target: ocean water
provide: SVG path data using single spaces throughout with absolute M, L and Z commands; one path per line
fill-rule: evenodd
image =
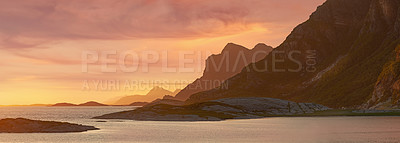
M 0 118 L 10 118 L 22 117 L 31 119 L 35 119 L 55 121 L 64 121 L 98 127 L 100 130 L 77 133 L 44 133 L 22 134 L 14 134 L 6 133 L 0 134 L 0 142 L 293 142 L 310 143 L 314 142 L 323 143 L 340 143 L 344 142 L 355 143 L 382 142 L 400 142 L 400 117 L 279 117 L 259 119 L 243 120 L 231 120 L 215 122 L 169 122 L 147 121 L 113 120 L 109 120 L 89 119 L 92 117 L 108 113 L 128 110 L 132 110 L 134 107 L 0 107 Z M 108 121 L 106 122 L 96 122 L 98 121 Z

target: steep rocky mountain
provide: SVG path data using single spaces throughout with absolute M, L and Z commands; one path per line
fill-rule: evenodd
M 400 29 L 400 16 L 399 5 L 400 1 L 396 0 L 328 0 L 318 8 L 307 21 L 297 26 L 280 46 L 274 49 L 265 59 L 244 68 L 240 73 L 225 81 L 223 85 L 228 88 L 216 88 L 191 95 L 186 104 L 201 102 L 231 97 L 268 97 L 284 99 L 299 102 L 310 102 L 324 105 L 335 108 L 369 108 L 384 102 L 389 102 L 387 106 L 392 107 L 398 104 L 399 96 L 399 66 L 395 49 L 399 43 Z
M 146 95 L 136 95 L 126 96 L 121 98 L 114 103 L 112 104 L 115 105 L 127 105 L 131 104 L 135 102 L 150 102 L 159 98 L 163 98 L 163 96 L 168 95 L 172 95 L 172 96 L 176 94 L 179 90 L 177 90 L 174 92 L 172 92 L 162 88 L 162 87 L 155 86 L 154 88 L 149 91 Z
M 240 72 L 242 68 L 248 65 L 248 64 L 256 62 L 264 58 L 273 48 L 262 43 L 258 44 L 251 50 L 244 47 L 240 45 L 229 43 L 224 48 L 221 53 L 216 55 L 212 55 L 206 59 L 206 64 L 205 69 L 203 73 L 203 76 L 197 79 L 186 87 L 181 91 L 174 97 L 164 97 L 164 99 L 168 99 L 179 100 L 184 101 L 191 95 L 195 93 L 215 88 L 221 85 L 222 82 L 227 79 Z

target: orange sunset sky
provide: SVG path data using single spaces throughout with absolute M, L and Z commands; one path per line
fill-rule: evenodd
M 16 0 L 0 0 L 0 105 L 32 104 L 41 103 L 47 104 L 61 102 L 79 103 L 89 101 L 97 101 L 102 102 L 125 95 L 144 94 L 152 88 L 153 84 L 143 84 L 143 88 L 135 90 L 83 90 L 84 81 L 90 82 L 97 80 L 119 80 L 124 84 L 126 80 L 135 81 L 162 81 L 166 82 L 183 81 L 190 82 L 201 76 L 204 65 L 204 60 L 211 54 L 219 53 L 226 44 L 232 42 L 252 49 L 257 43 L 263 43 L 276 47 L 282 42 L 295 26 L 306 20 L 309 16 L 325 0 Z M 123 72 L 117 68 L 117 72 L 102 72 L 100 64 L 90 64 L 87 72 L 82 72 L 82 52 L 90 50 L 99 52 L 116 50 L 114 51 L 121 52 L 130 50 L 139 53 L 146 51 L 167 51 L 170 56 L 166 58 L 170 67 L 178 66 L 178 51 L 194 51 L 195 55 L 186 57 L 194 60 L 188 67 L 199 67 L 193 72 L 163 72 L 160 62 L 149 65 L 149 71 Z M 162 87 L 172 90 L 185 87 L 185 83 L 179 85 L 167 86 Z

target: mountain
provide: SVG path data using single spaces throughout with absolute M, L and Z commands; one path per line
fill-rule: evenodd
M 223 84 L 227 88 L 216 88 L 191 95 L 185 104 L 189 104 L 231 97 L 268 97 L 277 98 L 299 102 L 310 102 L 324 105 L 334 108 L 378 108 L 379 104 L 391 108 L 398 107 L 399 102 L 399 52 L 398 47 L 400 39 L 400 16 L 399 5 L 400 1 L 396 0 L 327 0 L 323 5 L 319 6 L 309 19 L 295 28 L 281 45 L 276 48 L 264 59 L 246 67 L 240 72 L 227 80 Z
M 268 53 L 272 51 L 273 48 L 262 43 L 258 44 L 251 50 L 239 45 L 232 43 L 228 43 L 221 52 L 221 53 L 216 55 L 212 55 L 206 59 L 206 64 L 205 69 L 202 76 L 187 86 L 182 90 L 174 97 L 164 97 L 164 99 L 169 99 L 185 101 L 191 95 L 195 93 L 207 90 L 212 89 L 219 86 L 225 80 L 240 72 L 242 69 L 244 67 L 251 63 L 256 62 L 264 58 Z
M 131 104 L 135 102 L 150 102 L 159 98 L 163 98 L 163 96 L 168 95 L 175 95 L 175 93 L 167 90 L 157 86 L 152 89 L 145 95 L 136 95 L 126 96 L 121 98 L 112 104 L 115 105 L 127 105 Z M 176 92 L 180 91 L 178 90 L 174 91 Z
M 95 118 L 106 119 L 118 119 L 178 121 L 220 120 L 242 118 L 256 118 L 272 116 L 313 116 L 322 114 L 329 116 L 358 115 L 398 115 L 398 110 L 363 110 L 367 108 L 373 109 L 384 108 L 399 108 L 400 86 L 400 1 L 396 0 L 328 0 L 318 8 L 307 21 L 297 26 L 288 36 L 284 42 L 267 55 L 264 59 L 246 66 L 237 74 L 227 79 L 218 87 L 193 94 L 182 104 L 176 105 L 169 105 L 165 103 L 149 105 L 133 110 L 103 115 Z M 365 108 L 362 110 L 331 110 L 327 107 L 340 108 Z M 231 49 L 240 49 L 237 45 Z M 312 114 L 307 114 L 308 110 Z
M 109 105 L 102 104 L 97 102 L 91 101 L 89 102 L 88 102 L 76 105 L 77 104 L 67 103 L 58 103 L 50 106 L 107 106 Z
M 84 103 L 77 105 L 80 106 L 107 106 L 109 105 L 102 104 L 97 102 L 91 101 L 89 102 Z

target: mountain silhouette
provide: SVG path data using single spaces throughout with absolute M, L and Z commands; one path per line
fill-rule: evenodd
M 91 101 L 89 102 L 84 103 L 77 105 L 80 106 L 107 106 L 109 105 L 102 104 L 97 102 Z
M 220 86 L 223 81 L 227 79 L 240 72 L 242 69 L 244 67 L 251 63 L 256 62 L 262 59 L 271 51 L 272 51 L 272 47 L 266 45 L 261 43 L 256 45 L 252 50 L 248 49 L 240 45 L 232 43 L 228 43 L 221 52 L 221 53 L 216 55 L 212 55 L 207 58 L 206 63 L 205 69 L 203 73 L 203 76 L 197 79 L 192 83 L 187 86 L 174 97 L 164 97 L 164 99 L 168 99 L 179 100 L 184 101 L 191 95 L 195 93 L 211 89 Z
M 77 104 L 67 103 L 58 103 L 51 106 L 107 106 L 109 105 L 102 104 L 97 102 L 91 101 L 84 103 L 76 105 Z
M 307 21 L 297 26 L 290 34 L 282 44 L 264 59 L 248 66 L 238 74 L 226 80 L 227 89 L 216 88 L 191 95 L 186 102 L 188 104 L 230 97 L 238 97 L 249 96 L 278 98 L 298 102 L 310 102 L 324 105 L 335 108 L 377 108 L 381 107 L 394 108 L 399 107 L 400 91 L 399 49 L 400 25 L 400 1 L 396 0 L 328 0 L 314 12 Z M 291 52 L 295 52 L 292 56 L 293 60 L 288 57 Z M 276 63 L 276 58 L 284 61 Z
M 179 92 L 181 90 L 177 90 L 173 92 L 166 90 L 161 87 L 156 86 L 150 90 L 146 95 L 136 95 L 126 96 L 119 99 L 115 102 L 114 101 L 113 105 L 129 105 L 135 102 L 150 102 L 159 98 L 163 98 L 163 96 L 168 95 L 172 96 L 176 94 L 175 93 Z

